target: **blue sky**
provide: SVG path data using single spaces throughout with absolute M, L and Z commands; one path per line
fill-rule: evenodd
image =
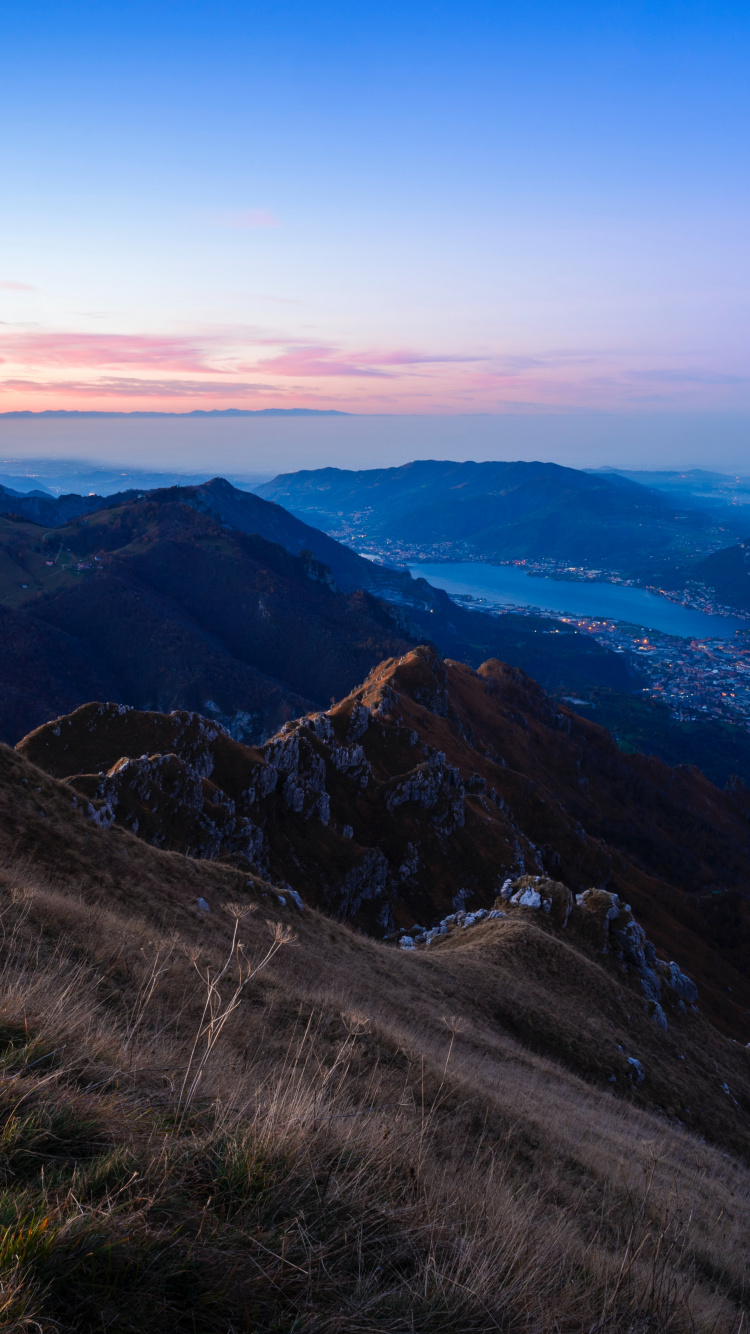
M 0 221 L 0 411 L 21 408 L 156 408 L 304 406 L 399 414 L 579 412 L 745 414 L 750 406 L 748 220 L 749 10 L 736 5 L 275 4 L 5 2 L 0 77 L 4 201 Z

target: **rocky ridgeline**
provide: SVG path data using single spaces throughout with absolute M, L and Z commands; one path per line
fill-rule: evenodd
M 470 750 L 462 764 L 448 763 L 445 751 L 428 740 L 432 717 L 448 719 L 450 711 L 446 669 L 436 654 L 421 649 L 401 662 L 402 669 L 417 668 L 412 696 L 395 688 L 393 664 L 340 704 L 287 723 L 267 743 L 254 749 L 232 739 L 217 722 L 183 711 L 155 715 L 115 704 L 91 704 L 29 736 L 18 747 L 28 758 L 70 783 L 94 820 L 106 828 L 116 822 L 156 846 L 211 859 L 230 860 L 273 883 L 291 885 L 307 900 L 382 933 L 421 910 L 464 903 L 469 896 L 492 903 L 505 876 L 543 863 L 534 841 L 522 832 L 506 793 L 475 771 Z M 491 760 L 490 769 L 504 775 L 507 790 L 507 765 Z M 405 711 L 410 711 L 415 726 L 407 725 Z
M 697 986 L 674 961 L 666 962 L 656 957 L 656 948 L 633 917 L 630 905 L 622 903 L 617 893 L 594 888 L 575 895 L 562 883 L 540 876 L 523 876 L 503 883 L 494 909 L 471 912 L 461 910 L 447 916 L 430 929 L 419 926 L 391 933 L 386 938 L 405 950 L 424 948 L 482 923 L 511 919 L 525 913 L 540 913 L 557 929 L 568 928 L 595 953 L 612 956 L 634 985 L 643 992 L 645 1009 L 657 1027 L 667 1032 L 668 1022 L 665 1009 L 684 1014 L 689 1010 L 695 1013 L 698 996 Z
M 492 660 L 476 671 L 423 647 L 380 664 L 359 688 L 331 707 L 288 722 L 260 747 L 234 740 L 218 722 L 187 711 L 159 713 L 92 703 L 28 735 L 17 748 L 30 761 L 71 786 L 71 798 L 102 826 L 118 824 L 160 848 L 231 863 L 277 888 L 288 886 L 309 904 L 381 938 L 397 930 L 422 946 L 424 937 L 478 923 L 494 912 L 529 912 L 558 930 L 593 930 L 600 910 L 607 918 L 598 944 L 632 972 L 657 1024 L 666 1022 L 674 997 L 688 1007 L 695 1001 L 682 971 L 657 959 L 676 954 L 701 985 L 701 1009 L 728 1015 L 745 1041 L 747 998 L 739 971 L 720 979 L 693 924 L 700 903 L 708 903 L 707 931 L 724 932 L 723 895 L 742 892 L 750 850 L 748 827 L 731 796 L 717 791 L 696 770 L 673 770 L 643 756 L 623 756 L 606 732 L 559 705 L 519 670 Z M 652 945 L 641 932 L 626 904 L 651 925 Z M 747 967 L 738 934 L 737 970 Z M 741 924 L 744 899 L 736 909 Z

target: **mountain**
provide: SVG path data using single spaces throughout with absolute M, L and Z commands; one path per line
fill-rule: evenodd
M 130 412 L 97 410 L 73 410 L 57 409 L 36 411 L 30 410 L 17 410 L 0 413 L 0 418 L 17 419 L 42 418 L 123 418 L 224 417 L 335 417 L 352 415 L 342 410 L 301 408 L 285 408 L 245 409 L 230 408 L 228 409 L 196 409 L 183 412 L 167 412 L 155 410 L 135 410 Z
M 378 661 L 426 639 L 478 666 L 485 657 L 501 655 L 535 673 L 549 687 L 628 686 L 623 660 L 577 632 L 563 633 L 554 621 L 481 615 L 455 606 L 446 595 L 404 572 L 384 570 L 266 501 L 218 480 L 205 485 L 91 500 L 97 508 L 50 528 L 13 515 L 0 518 L 0 686 L 0 736 L 13 743 L 32 727 L 97 696 L 147 709 L 197 709 L 220 720 L 240 738 L 255 742 L 272 733 L 286 719 L 347 693 Z M 21 501 L 17 504 L 60 505 L 59 501 Z
M 51 492 L 44 486 L 35 480 L 28 477 L 19 477 L 0 474 L 0 498 L 4 495 L 17 496 L 24 496 L 28 495 L 40 497 L 45 496 L 51 496 Z
M 527 875 L 562 881 L 575 894 L 596 886 L 628 903 L 666 961 L 676 957 L 698 985 L 703 1013 L 742 1042 L 750 1041 L 750 904 L 746 891 L 750 849 L 750 792 L 740 783 L 722 793 L 696 770 L 621 752 L 604 729 L 557 704 L 521 671 L 491 660 L 476 671 L 421 647 L 380 664 L 359 688 L 327 710 L 290 722 L 260 748 L 242 746 L 211 721 L 181 711 L 167 715 L 93 703 L 28 735 L 17 747 L 18 754 L 75 790 L 75 803 L 101 825 L 119 824 L 157 846 L 233 863 L 332 915 L 380 937 L 398 928 L 431 927 L 460 910 L 491 910 L 506 883 Z M 650 1013 L 670 992 L 643 974 L 642 1006 Z M 514 1022 L 530 1041 L 521 1013 Z
M 0 515 L 10 516 L 46 527 L 56 527 L 82 515 L 91 514 L 106 506 L 110 501 L 100 496 L 83 496 L 73 493 L 56 497 L 36 491 L 22 494 L 0 486 Z M 115 503 L 136 497 L 137 493 L 133 491 L 113 496 Z
M 255 737 L 273 732 L 284 720 L 349 689 L 382 654 L 408 648 L 387 608 L 364 593 L 345 594 L 330 587 L 330 574 L 312 557 L 294 557 L 277 544 L 225 528 L 217 519 L 171 497 L 160 502 L 138 501 L 98 511 L 87 519 L 46 533 L 25 531 L 28 547 L 6 553 L 5 572 L 24 570 L 29 584 L 17 593 L 16 606 L 5 611 L 0 661 L 7 686 L 33 694 L 36 708 L 50 716 L 47 677 L 85 694 L 156 708 L 199 708 L 220 718 L 240 735 Z M 11 699 L 3 694 L 4 731 L 19 726 Z M 67 647 L 60 661 L 53 650 L 54 636 Z M 20 548 L 18 525 L 11 533 Z
M 607 477 L 615 475 L 656 490 L 681 508 L 698 508 L 710 514 L 729 529 L 740 534 L 746 526 L 741 517 L 744 506 L 750 497 L 750 476 L 724 474 L 702 469 L 678 470 L 650 470 L 636 471 L 604 467 L 587 471 Z
M 651 568 L 656 560 L 707 552 L 719 541 L 728 541 L 728 531 L 710 517 L 616 474 L 599 475 L 541 462 L 467 462 L 419 461 L 400 467 L 353 472 L 330 468 L 284 474 L 257 488 L 257 494 L 282 505 L 334 535 L 347 539 L 398 543 L 413 548 L 439 548 L 444 556 L 489 559 L 553 559 L 560 562 L 633 572 Z
M 750 611 L 750 537 L 713 553 L 705 559 L 686 566 L 676 566 L 663 571 L 658 577 L 661 586 L 669 590 L 680 591 L 688 588 L 688 584 L 700 584 L 713 590 L 717 601 L 729 607 Z
M 0 895 L 4 944 L 0 978 L 3 1139 L 2 1323 L 9 1329 L 227 1334 L 227 1330 L 452 1334 L 539 1330 L 734 1334 L 744 1325 L 748 1276 L 750 1084 L 746 1051 L 711 1024 L 684 973 L 681 938 L 661 965 L 626 907 L 601 888 L 570 905 L 570 890 L 559 881 L 512 882 L 498 917 L 453 922 L 429 944 L 408 950 L 374 940 L 238 867 L 154 847 L 124 828 L 92 819 L 79 793 L 0 745 Z M 643 991 L 644 966 L 661 978 L 667 1029 L 653 1022 Z M 442 742 L 450 720 L 433 711 L 415 724 L 431 721 Z

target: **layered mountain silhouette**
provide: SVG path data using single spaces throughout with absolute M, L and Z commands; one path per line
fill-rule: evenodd
M 628 903 L 667 964 L 674 957 L 698 984 L 703 1010 L 731 1035 L 750 1039 L 750 906 L 747 901 L 750 795 L 739 783 L 731 793 L 718 791 L 697 770 L 621 753 L 605 730 L 556 704 L 525 673 L 493 660 L 476 671 L 423 646 L 380 664 L 359 688 L 330 708 L 288 723 L 260 748 L 244 747 L 209 719 L 179 711 L 167 715 L 93 703 L 30 734 L 17 746 L 18 754 L 74 789 L 70 800 L 104 828 L 115 822 L 156 846 L 234 864 L 377 937 L 398 929 L 427 929 L 456 912 L 492 910 L 505 884 L 525 875 L 562 882 L 574 894 L 596 887 Z M 642 974 L 643 1005 L 662 1006 L 669 990 Z
M 623 660 L 582 635 L 540 618 L 493 617 L 456 607 L 444 593 L 402 571 L 377 566 L 278 507 L 219 479 L 204 485 L 108 498 L 83 497 L 92 510 L 46 528 L 36 507 L 62 503 L 38 498 L 13 499 L 0 527 L 0 738 L 13 743 L 31 728 L 96 697 L 147 709 L 189 708 L 218 719 L 240 739 L 257 742 L 275 731 L 285 720 L 348 693 L 383 658 L 426 640 L 476 666 L 487 656 L 499 656 L 531 672 L 550 688 L 598 684 L 622 688 L 629 681 Z M 15 512 L 25 504 L 34 518 Z
M 718 541 L 729 541 L 728 532 L 716 519 L 616 474 L 593 474 L 546 462 L 458 462 L 425 460 L 394 468 L 351 471 L 329 468 L 283 474 L 258 488 L 258 494 L 282 505 L 329 532 L 355 531 L 361 537 L 425 547 L 446 544 L 469 556 L 491 559 L 543 559 L 638 572 L 652 568 L 656 560 L 708 551 Z

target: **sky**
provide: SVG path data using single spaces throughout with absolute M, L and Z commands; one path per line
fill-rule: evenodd
M 694 420 L 703 423 L 704 464 L 724 432 L 750 443 L 750 155 L 750 9 L 746 4 L 522 3 L 339 2 L 199 0 L 4 0 L 0 64 L 0 411 L 309 407 L 416 419 L 503 416 L 631 423 Z

